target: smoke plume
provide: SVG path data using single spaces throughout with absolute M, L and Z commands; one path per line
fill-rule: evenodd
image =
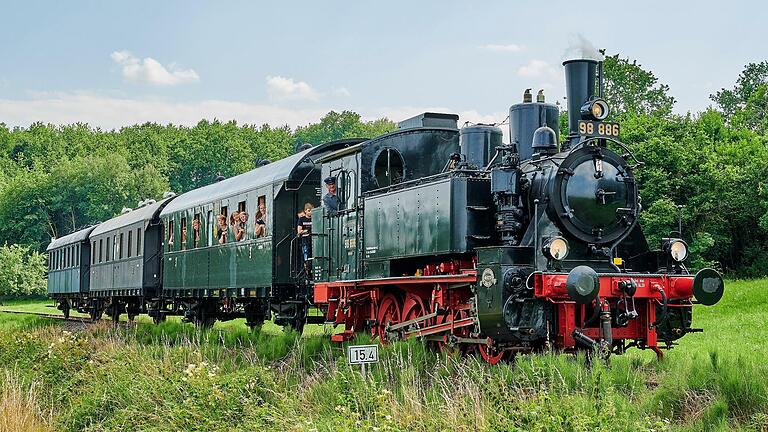
M 563 56 L 565 60 L 574 59 L 589 59 L 598 61 L 602 61 L 605 57 L 594 46 L 592 43 L 581 34 L 575 34 Z

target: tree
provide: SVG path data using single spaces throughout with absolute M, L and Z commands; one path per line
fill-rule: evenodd
M 720 110 L 727 119 L 746 106 L 750 98 L 758 91 L 759 87 L 768 84 L 768 61 L 763 61 L 759 63 L 751 63 L 746 65 L 744 69 L 740 74 L 733 89 L 722 89 L 709 97 L 718 105 Z
M 347 138 L 370 138 L 390 132 L 396 129 L 396 125 L 392 122 L 386 119 L 380 119 L 368 122 L 362 122 L 359 114 L 351 111 L 344 111 L 340 113 L 331 111 L 322 118 L 319 123 L 311 124 L 307 126 L 297 128 L 294 135 L 297 146 L 303 144 L 308 143 L 314 145 L 336 140 Z
M 619 117 L 626 113 L 661 116 L 670 115 L 676 99 L 668 94 L 670 86 L 659 83 L 658 79 L 651 71 L 645 70 L 634 60 L 619 58 L 619 54 L 612 56 L 606 56 L 604 62 L 604 97 L 608 103 L 614 115 Z
M 217 120 L 210 122 L 203 120 L 191 129 L 183 128 L 178 140 L 172 144 L 169 161 L 170 167 L 169 183 L 174 192 L 180 193 L 212 183 L 217 175 L 230 177 L 254 168 L 253 162 L 254 158 L 250 144 L 244 139 L 235 121 L 224 123 Z

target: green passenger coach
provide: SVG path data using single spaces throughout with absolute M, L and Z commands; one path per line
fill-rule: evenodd
M 59 309 L 63 311 L 65 316 L 69 317 L 69 311 L 90 291 L 90 250 L 89 235 L 96 227 L 91 226 L 53 240 L 47 248 L 48 262 L 47 293 L 59 303 Z
M 359 142 L 355 140 L 343 140 L 310 148 L 288 157 L 241 174 L 180 195 L 164 208 L 161 215 L 166 230 L 163 240 L 163 300 L 173 304 L 171 313 L 181 312 L 187 320 L 205 324 L 244 316 L 250 326 L 259 325 L 273 310 L 277 322 L 289 324 L 303 320 L 298 304 L 304 305 L 306 299 L 296 299 L 296 277 L 300 269 L 295 238 L 297 216 L 307 202 L 319 206 L 320 167 L 314 160 L 330 151 Z M 219 308 L 222 299 L 226 299 L 224 309 Z
M 130 319 L 143 311 L 145 301 L 155 298 L 160 294 L 161 282 L 161 256 L 160 246 L 163 230 L 159 217 L 160 210 L 173 199 L 173 194 L 169 193 L 161 201 L 149 200 L 142 202 L 138 208 L 132 210 L 126 209 L 124 213 L 99 225 L 90 233 L 91 251 L 91 296 L 95 298 L 93 314 L 98 316 L 104 311 L 116 321 L 122 312 L 126 311 Z

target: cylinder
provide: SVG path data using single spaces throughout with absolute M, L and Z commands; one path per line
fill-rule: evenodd
M 460 145 L 462 160 L 472 167 L 480 169 L 485 168 L 495 153 L 498 146 L 502 145 L 503 134 L 501 129 L 497 127 L 489 125 L 475 125 L 461 128 L 460 133 Z
M 524 103 L 514 104 L 510 109 L 510 137 L 511 143 L 516 144 L 521 161 L 530 159 L 535 151 L 532 147 L 533 143 L 534 132 L 542 126 L 546 126 L 554 130 L 557 136 L 559 128 L 559 111 L 557 106 L 553 104 L 541 103 Z
M 565 61 L 563 65 L 565 69 L 567 105 L 569 130 L 569 141 L 578 140 L 578 122 L 581 117 L 581 107 L 590 99 L 596 95 L 596 69 L 598 62 L 595 60 L 583 59 Z

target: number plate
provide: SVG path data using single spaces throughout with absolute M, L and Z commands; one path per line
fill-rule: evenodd
M 348 364 L 357 364 L 378 363 L 379 359 L 378 352 L 378 345 L 363 345 L 359 346 L 348 346 Z
M 595 121 L 579 120 L 578 127 L 579 135 L 588 137 L 607 138 L 611 138 L 618 139 L 620 132 L 620 127 L 618 123 L 602 122 Z

